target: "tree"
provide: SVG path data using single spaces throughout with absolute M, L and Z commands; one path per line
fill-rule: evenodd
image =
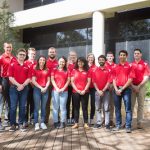
M 0 7 L 0 53 L 4 52 L 3 51 L 3 43 L 6 42 L 11 42 L 13 45 L 13 50 L 14 54 L 15 52 L 18 48 L 25 48 L 29 47 L 29 44 L 25 44 L 21 42 L 20 37 L 20 31 L 13 28 L 10 26 L 14 23 L 15 19 L 13 13 L 9 12 L 9 7 L 7 1 L 8 0 L 3 0 L 2 5 Z

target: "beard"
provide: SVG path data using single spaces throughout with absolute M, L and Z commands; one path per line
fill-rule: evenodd
M 106 64 L 102 62 L 98 63 L 101 65 L 99 66 L 103 66 L 102 67 Z
M 51 59 L 55 59 L 55 57 L 56 56 L 53 55 L 49 56 Z

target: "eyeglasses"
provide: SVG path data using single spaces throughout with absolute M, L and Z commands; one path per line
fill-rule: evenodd
M 17 54 L 21 56 L 26 56 L 26 54 L 21 53 Z

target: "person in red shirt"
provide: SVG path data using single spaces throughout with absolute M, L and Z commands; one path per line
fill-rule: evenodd
M 47 127 L 45 123 L 46 110 L 46 106 L 48 98 L 48 90 L 50 82 L 50 71 L 47 69 L 46 64 L 46 58 L 44 56 L 40 56 L 37 61 L 37 64 L 33 71 L 32 78 L 32 82 L 34 86 L 33 96 L 34 100 L 34 119 L 35 127 L 35 131 L 39 130 L 41 126 L 41 128 L 44 130 L 48 128 Z M 38 117 L 39 115 L 39 108 L 41 108 L 41 122 L 40 126 L 39 125 Z M 41 104 L 41 107 L 40 106 Z
M 25 65 L 24 61 L 26 57 L 26 50 L 22 48 L 20 48 L 17 52 L 17 61 L 11 64 L 9 68 L 9 80 L 11 85 L 10 86 L 9 92 L 10 98 L 10 121 L 11 129 L 10 127 L 9 131 L 15 131 L 16 129 L 16 117 L 17 105 L 19 101 L 19 127 L 21 131 L 25 131 L 26 129 L 24 125 L 23 124 L 25 121 L 25 108 L 27 99 L 28 91 L 28 85 L 30 81 L 31 75 L 29 67 Z
M 57 128 L 63 128 L 65 127 L 66 119 L 66 106 L 68 95 L 68 86 L 70 82 L 70 74 L 68 70 L 67 72 L 67 59 L 63 56 L 59 58 L 58 63 L 58 68 L 53 70 L 51 73 L 51 80 L 53 87 L 52 95 L 53 111 L 53 115 L 54 127 Z M 61 118 L 61 123 L 59 127 L 58 118 L 59 112 L 60 110 L 61 115 L 60 120 Z
M 119 64 L 114 68 L 113 73 L 113 84 L 115 92 L 114 93 L 114 103 L 115 107 L 116 121 L 116 128 L 113 129 L 113 131 L 117 131 L 121 129 L 122 120 L 121 113 L 121 105 L 122 99 L 123 99 L 125 107 L 126 115 L 126 124 L 125 122 L 126 131 L 127 133 L 131 133 L 132 117 L 131 100 L 131 88 L 128 86 L 130 86 L 132 81 L 135 76 L 134 71 L 130 64 L 127 62 L 127 58 L 128 54 L 126 50 L 121 50 L 119 53 Z
M 113 80 L 111 77 L 110 82 L 109 88 L 110 98 L 110 126 L 114 126 L 113 118 L 114 114 L 114 105 L 113 92 L 114 88 L 113 90 Z M 107 60 L 105 64 L 106 68 L 110 71 L 110 74 L 112 74 L 114 67 L 115 69 L 116 64 L 114 62 L 114 55 L 110 50 L 108 53 L 107 51 L 106 58 Z
M 67 124 L 70 125 L 74 124 L 74 107 L 72 97 L 72 88 L 71 84 L 69 84 L 68 88 L 68 92 L 67 107 Z M 67 67 L 70 73 L 71 73 L 74 68 L 75 64 L 77 60 L 77 53 L 76 52 L 72 50 L 72 51 L 69 52 L 68 59 Z M 71 115 L 70 112 L 70 106 L 72 109 Z M 72 108 L 71 106 L 72 103 Z
M 91 82 L 89 90 L 90 98 L 90 119 L 89 124 L 92 125 L 94 124 L 94 120 L 92 119 L 94 119 L 95 111 L 95 88 L 93 84 L 93 82 Z M 87 57 L 88 65 L 89 66 L 89 70 L 92 74 L 94 72 L 96 68 L 95 61 L 95 57 L 93 53 L 89 53 Z
M 142 51 L 139 49 L 135 49 L 134 52 L 134 57 L 135 61 L 132 64 L 133 67 L 135 71 L 135 78 L 133 80 L 132 85 L 131 83 L 132 87 L 132 113 L 134 110 L 134 108 L 136 100 L 137 100 L 138 104 L 137 115 L 137 127 L 138 129 L 142 129 L 143 127 L 142 123 L 143 119 L 143 111 L 144 107 L 145 93 L 146 89 L 145 85 L 148 80 L 149 76 L 149 70 L 148 63 L 144 62 L 142 59 Z
M 56 59 L 57 53 L 55 48 L 54 47 L 50 47 L 48 50 L 48 58 L 46 64 L 47 68 L 51 71 L 55 68 L 59 67 L 58 66 L 58 60 Z M 50 84 L 49 89 L 49 96 L 46 107 L 46 114 L 45 123 L 47 124 L 49 122 L 50 110 L 51 95 L 52 90 L 52 86 Z
M 1 119 L 0 122 L 0 126 L 1 130 L 4 130 L 4 127 L 8 126 L 9 119 L 10 117 L 10 112 L 9 114 L 10 109 L 10 105 L 9 88 L 9 82 L 8 73 L 9 67 L 12 62 L 16 61 L 16 59 L 12 54 L 12 50 L 13 48 L 11 43 L 5 42 L 3 48 L 4 48 L 4 52 L 0 57 L 0 79 L 1 77 L 0 87 L 2 94 L 3 99 L 1 99 L 2 103 L 0 104 L 2 104 L 2 108 L 4 107 L 3 102 L 5 105 L 5 119 L 3 123 L 3 127 L 1 124 Z
M 88 70 L 88 64 L 85 58 L 83 57 L 79 57 L 75 65 L 75 69 L 71 72 L 71 82 L 73 89 L 73 96 L 74 114 L 75 124 L 71 127 L 74 129 L 80 127 L 78 126 L 79 118 L 80 102 L 82 103 L 82 109 L 84 121 L 84 127 L 85 129 L 89 129 L 88 122 L 88 106 L 89 92 L 89 88 L 91 80 L 91 76 L 89 71 Z
M 25 125 L 28 126 L 28 121 L 30 118 L 30 123 L 33 124 L 34 122 L 34 106 L 33 91 L 33 86 L 31 82 L 30 83 L 28 87 L 29 87 L 29 88 L 27 100 L 26 113 L 26 121 Z M 36 64 L 35 58 L 36 56 L 36 52 L 35 48 L 29 48 L 28 51 L 28 58 L 25 62 L 25 63 L 30 69 L 32 71 Z
M 95 123 L 94 128 L 101 128 L 102 124 L 102 120 L 101 113 L 104 112 L 105 119 L 105 123 L 106 129 L 110 129 L 109 121 L 109 102 L 110 100 L 109 95 L 110 97 L 108 88 L 109 86 L 110 73 L 109 70 L 105 67 L 106 57 L 104 55 L 100 55 L 98 58 L 98 62 L 100 66 L 96 68 L 94 72 L 92 74 L 92 81 L 96 90 L 95 95 L 95 99 L 96 115 L 96 125 Z

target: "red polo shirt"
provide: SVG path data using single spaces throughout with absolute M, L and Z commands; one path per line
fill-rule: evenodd
M 69 71 L 66 71 L 57 69 L 53 69 L 52 73 L 51 71 L 51 76 L 53 76 L 56 84 L 59 89 L 63 88 L 65 85 L 67 81 L 68 77 L 70 77 L 70 75 Z M 64 90 L 66 91 L 69 89 L 67 88 Z M 53 90 L 56 90 L 54 87 Z
M 55 67 L 56 69 L 58 65 L 58 61 L 56 59 L 52 60 L 49 58 L 48 59 L 46 65 L 48 69 L 52 71 Z
M 16 59 L 13 55 L 9 56 L 4 53 L 0 56 L 0 63 L 1 77 L 8 77 L 8 73 L 10 64 L 17 61 L 16 60 Z
M 26 60 L 25 63 L 30 69 L 32 75 L 33 69 L 36 65 L 38 63 L 35 61 L 33 62 L 29 60 Z
M 71 73 L 71 77 L 74 77 L 74 83 L 78 90 L 84 91 L 82 90 L 84 90 L 87 83 L 88 78 L 91 78 L 91 74 L 90 71 L 80 71 L 77 69 L 73 69 L 73 71 Z M 76 92 L 73 88 L 73 92 L 76 93 Z M 85 91 L 88 92 L 88 91 L 89 90 Z
M 12 63 L 9 68 L 9 77 L 13 77 L 19 84 L 23 84 L 28 78 L 31 78 L 31 74 L 29 68 L 25 63 L 22 65 L 19 64 L 17 60 L 16 62 Z
M 133 84 L 135 85 L 139 85 L 142 81 L 144 77 L 145 76 L 149 76 L 149 68 L 147 63 L 142 60 L 141 59 L 138 63 L 134 61 L 132 64 L 133 67 L 135 72 L 135 78 L 133 80 Z
M 92 64 L 94 65 L 90 66 L 89 70 L 91 74 L 92 75 L 95 71 L 97 67 L 95 66 L 97 65 Z M 90 88 L 94 88 L 93 82 L 91 80 Z M 91 77 L 92 79 L 92 76 Z
M 135 76 L 134 70 L 131 65 L 127 62 L 124 64 L 117 64 L 113 71 L 113 78 L 116 82 L 116 86 L 124 86 L 128 80 L 130 78 L 134 78 Z
M 110 74 L 112 74 L 113 70 L 116 66 L 116 64 L 114 62 L 110 64 L 107 60 L 105 63 L 105 67 L 110 71 Z M 110 77 L 110 83 L 114 82 L 113 81 L 113 79 L 111 75 Z
M 110 74 L 109 70 L 105 67 L 103 68 L 97 67 L 94 73 L 92 73 L 92 80 L 94 84 L 95 82 L 99 90 L 103 90 L 103 89 L 106 85 L 109 81 L 110 83 Z
M 69 63 L 67 69 L 68 67 L 69 72 L 71 73 L 74 68 L 75 64 L 76 63 Z
M 45 87 L 48 80 L 47 81 L 48 77 L 50 77 L 50 71 L 48 70 L 39 70 L 41 69 L 37 70 L 34 68 L 33 71 L 33 76 L 36 77 L 36 81 L 40 86 Z

